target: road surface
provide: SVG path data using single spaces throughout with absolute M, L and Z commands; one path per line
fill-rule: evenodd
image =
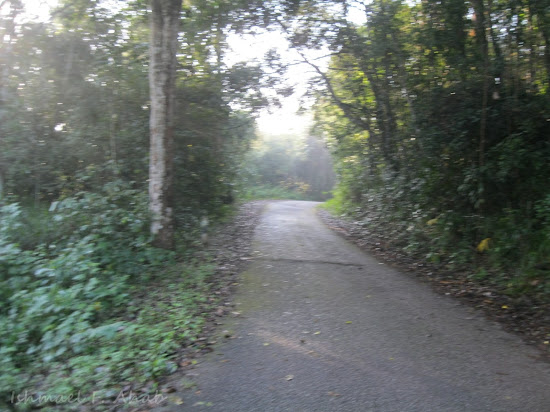
M 237 314 L 228 319 L 219 331 L 228 330 L 232 338 L 219 337 L 215 349 L 194 370 L 197 386 L 178 395 L 185 401 L 181 406 L 165 406 L 162 410 L 180 411 L 261 412 L 278 411 L 305 412 L 346 411 L 429 412 L 550 412 L 550 365 L 537 359 L 537 351 L 453 298 L 436 294 L 428 286 L 377 261 L 326 228 L 315 215 L 316 202 L 285 201 L 269 203 L 255 232 L 252 263 L 243 276 L 235 298 Z

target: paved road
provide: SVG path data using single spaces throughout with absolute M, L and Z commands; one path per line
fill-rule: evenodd
M 235 335 L 234 339 L 220 339 L 215 351 L 195 369 L 198 386 L 181 394 L 185 404 L 170 410 L 186 411 L 261 412 L 275 411 L 310 412 L 338 411 L 439 412 L 454 411 L 483 412 L 550 412 L 550 365 L 536 360 L 537 352 L 480 315 L 449 297 L 437 295 L 426 285 L 379 262 L 331 232 L 315 217 L 315 202 L 286 201 L 269 204 L 256 231 L 254 243 L 254 259 L 248 271 L 244 273 L 235 301 L 241 315 L 230 320 L 223 326 Z

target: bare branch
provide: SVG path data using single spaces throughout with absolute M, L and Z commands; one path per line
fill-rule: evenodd
M 354 124 L 363 130 L 367 130 L 371 133 L 370 121 L 366 121 L 361 117 L 371 118 L 368 114 L 365 116 L 357 116 L 354 112 L 361 111 L 351 105 L 342 101 L 342 100 L 337 94 L 328 76 L 321 70 L 319 66 L 312 62 L 313 59 L 309 59 L 302 51 L 295 47 L 296 52 L 300 55 L 304 63 L 308 64 L 323 80 L 326 86 L 328 91 L 336 105 L 342 110 L 347 118 Z M 289 31 L 282 21 L 277 20 L 277 21 L 287 35 L 289 35 Z

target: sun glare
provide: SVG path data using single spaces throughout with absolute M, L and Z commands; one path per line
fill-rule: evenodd
M 59 0 L 23 0 L 23 5 L 25 9 L 25 19 L 44 22 L 49 20 L 50 16 L 50 10 L 57 6 Z

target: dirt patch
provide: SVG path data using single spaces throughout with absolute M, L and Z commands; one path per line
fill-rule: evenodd
M 465 268 L 461 270 L 447 270 L 440 265 L 431 264 L 407 255 L 385 239 L 384 235 L 365 228 L 360 224 L 352 220 L 336 217 L 325 210 L 318 208 L 318 216 L 328 227 L 366 251 L 376 256 L 381 260 L 401 271 L 406 272 L 430 284 L 438 293 L 454 296 L 464 303 L 483 311 L 488 318 L 498 322 L 507 330 L 521 336 L 525 341 L 541 350 L 541 358 L 550 362 L 550 304 L 537 301 L 525 296 L 515 298 L 508 296 L 496 285 L 476 280 L 472 275 L 472 271 Z

